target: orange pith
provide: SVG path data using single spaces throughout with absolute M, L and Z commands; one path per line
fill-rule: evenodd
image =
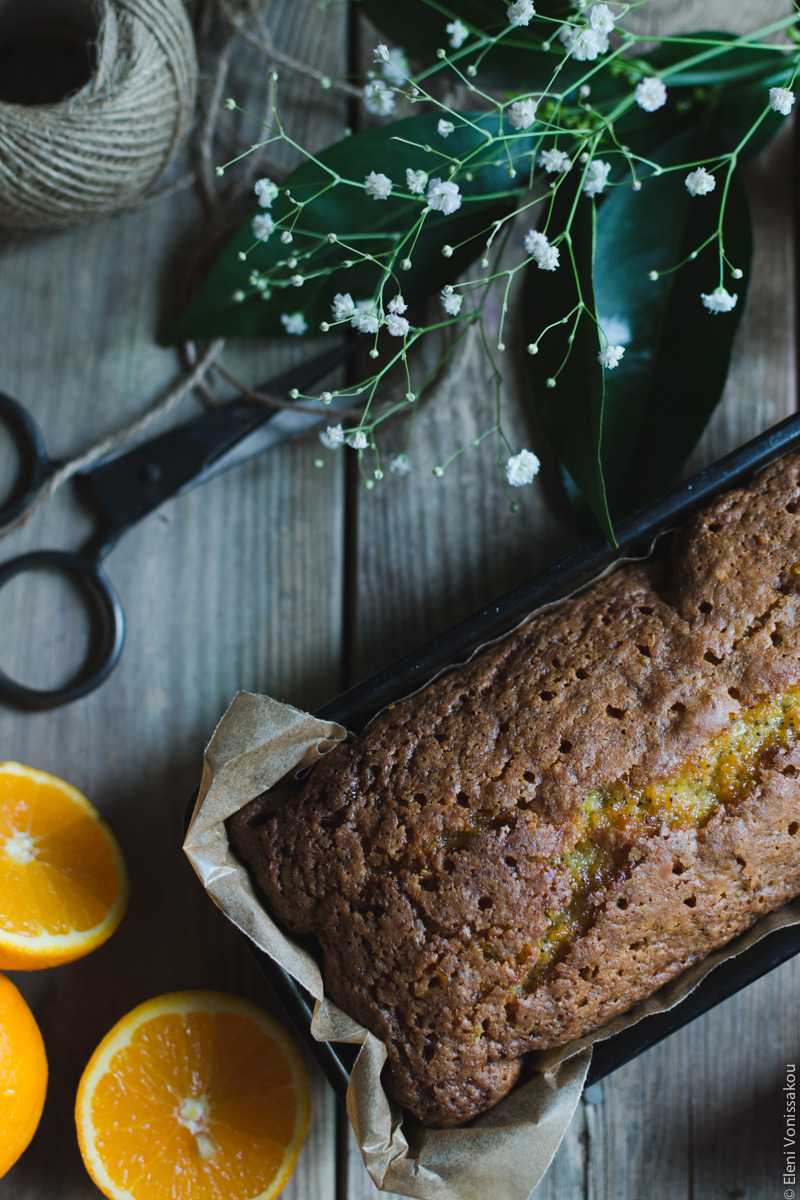
M 97 1048 L 81 1079 L 76 1106 L 78 1137 L 85 1164 L 98 1188 L 115 1200 L 266 1200 L 277 1195 L 289 1178 L 306 1133 L 309 1116 L 308 1085 L 301 1057 L 281 1026 L 251 1002 L 213 992 L 185 992 L 159 997 L 136 1008 L 115 1026 Z
M 113 835 L 92 806 L 75 788 L 51 775 L 14 763 L 0 763 L 0 969 L 35 969 L 71 961 L 98 947 L 118 927 L 127 903 L 127 876 L 121 853 Z
M 0 1132 L 0 1178 L 4 1175 L 27 1147 L 37 1127 L 44 1103 L 48 1073 L 43 1041 L 35 1020 L 27 1004 L 11 980 L 0 973 Z

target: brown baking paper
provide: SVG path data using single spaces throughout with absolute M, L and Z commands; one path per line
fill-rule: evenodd
M 230 852 L 224 822 L 232 814 L 287 775 L 305 769 L 347 735 L 343 728 L 266 697 L 239 692 L 207 747 L 200 793 L 183 848 L 208 892 L 227 917 L 317 999 L 311 1032 L 317 1039 L 362 1044 L 348 1088 L 347 1108 L 367 1171 L 379 1188 L 426 1200 L 527 1200 L 545 1173 L 570 1122 L 580 1096 L 591 1059 L 591 1045 L 651 1014 L 669 1009 L 687 995 L 714 968 L 776 929 L 800 922 L 800 899 L 760 919 L 749 931 L 682 974 L 658 992 L 595 1033 L 559 1049 L 527 1056 L 524 1080 L 493 1108 L 459 1129 L 428 1130 L 389 1100 L 379 1080 L 386 1053 L 382 1043 L 325 997 L 319 964 L 276 926 L 256 896 L 246 869 Z

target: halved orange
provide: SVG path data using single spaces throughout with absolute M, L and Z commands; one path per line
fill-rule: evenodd
M 76 1121 L 81 1154 L 94 1183 L 112 1200 L 268 1200 L 280 1192 L 290 1176 L 307 1131 L 310 1107 L 307 1078 L 302 1058 L 285 1030 L 253 1002 L 212 991 L 188 991 L 160 996 L 137 1007 L 118 1022 L 96 1049 L 81 1078 L 76 1103 Z
M 128 879 L 123 857 L 113 834 L 89 801 L 69 784 L 49 774 L 12 762 L 0 763 L 0 969 L 37 969 L 65 963 L 87 954 L 103 943 L 120 924 L 128 900 Z
M 0 1178 L 4 1175 L 28 1146 L 39 1123 L 46 1092 L 48 1069 L 42 1037 L 32 1012 L 16 987 L 6 976 L 0 974 L 0 1131 Z

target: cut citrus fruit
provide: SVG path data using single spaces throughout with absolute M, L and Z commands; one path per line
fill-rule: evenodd
M 36 969 L 69 962 L 91 952 L 109 937 L 122 919 L 128 896 L 127 871 L 116 839 L 89 801 L 76 789 L 56 777 L 13 762 L 0 763 L 0 969 Z
M 212 991 L 188 991 L 157 997 L 135 1008 L 112 1029 L 96 1049 L 81 1078 L 75 1107 L 78 1138 L 84 1162 L 95 1184 L 112 1200 L 268 1200 L 280 1193 L 292 1171 L 307 1131 L 310 1103 L 304 1062 L 286 1031 L 254 1003 Z
M 38 1125 L 45 1099 L 48 1071 L 43 1041 L 37 1024 L 29 1007 L 11 980 L 0 973 L 0 1130 L 0 1178 L 14 1164 L 29 1144 Z

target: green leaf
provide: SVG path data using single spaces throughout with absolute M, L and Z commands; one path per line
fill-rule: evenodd
M 773 50 L 732 44 L 730 49 L 724 48 L 713 54 L 714 46 L 699 44 L 705 42 L 740 42 L 740 36 L 724 31 L 706 30 L 688 35 L 695 44 L 664 42 L 642 59 L 653 73 L 661 75 L 668 87 L 690 87 L 713 86 L 757 79 L 790 69 L 785 48 L 777 45 Z M 682 61 L 691 64 L 681 68 Z
M 695 250 L 716 228 L 724 179 L 722 172 L 714 194 L 692 198 L 684 185 L 683 169 L 646 181 L 640 194 L 621 186 L 610 195 L 598 213 L 594 282 L 598 315 L 612 342 L 627 342 L 620 366 L 606 371 L 605 414 L 602 448 L 602 462 L 612 516 L 616 519 L 657 495 L 674 480 L 720 399 L 728 369 L 733 342 L 742 314 L 751 265 L 752 243 L 748 202 L 737 170 L 731 178 L 724 223 L 725 248 L 730 261 L 744 273 L 742 281 L 733 283 L 726 269 L 726 286 L 740 297 L 733 312 L 713 315 L 702 306 L 701 293 L 711 293 L 719 282 L 719 260 L 715 242 L 699 253 L 694 261 L 652 282 L 649 271 L 668 271 Z M 715 147 L 687 133 L 665 145 L 657 157 L 663 166 L 712 156 Z
M 526 181 L 533 141 L 525 135 L 508 141 L 508 154 L 486 140 L 500 129 L 496 114 L 463 114 L 466 123 L 458 126 L 445 143 L 437 131 L 438 115 L 416 117 L 345 139 L 298 168 L 286 182 L 293 199 L 305 203 L 290 245 L 283 245 L 275 232 L 267 242 L 255 243 L 249 218 L 225 248 L 188 308 L 165 339 L 168 344 L 187 339 L 221 336 L 260 336 L 282 332 L 281 313 L 302 311 L 310 328 L 330 317 L 330 304 L 335 292 L 350 292 L 355 299 L 373 298 L 384 283 L 384 269 L 373 262 L 359 262 L 359 251 L 387 259 L 400 247 L 423 209 L 422 198 L 410 195 L 406 187 L 406 168 L 423 171 L 436 178 L 452 155 L 466 164 L 457 178 L 464 200 L 456 214 L 429 213 L 414 248 L 404 247 L 398 258 L 409 255 L 413 266 L 386 283 L 390 297 L 400 290 L 409 303 L 430 294 L 455 279 L 482 252 L 493 222 L 512 211 L 515 197 L 523 188 L 508 173 L 515 162 Z M 390 176 L 397 192 L 387 200 L 374 200 L 360 187 L 341 182 L 331 187 L 331 171 L 361 184 L 371 170 Z M 248 281 L 252 271 L 271 272 L 271 297 L 265 300 Z M 294 207 L 283 191 L 271 210 L 276 223 L 288 220 Z M 290 278 L 299 273 L 307 279 L 301 288 L 291 287 Z M 445 243 L 455 248 L 450 258 L 441 253 Z M 240 289 L 248 295 L 244 302 L 233 301 Z M 338 236 L 333 245 L 326 240 L 330 232 Z M 292 257 L 298 261 L 294 269 L 286 263 Z
M 595 207 L 587 198 L 580 197 L 571 230 L 572 270 L 567 244 L 561 244 L 561 264 L 552 274 L 531 266 L 526 275 L 524 310 L 526 341 L 535 341 L 544 327 L 569 313 L 578 303 L 577 277 L 585 310 L 565 326 L 558 325 L 542 337 L 538 353 L 529 358 L 536 412 L 549 444 L 587 502 L 608 540 L 615 545 L 601 464 L 601 444 L 604 420 L 604 377 L 597 356 L 601 346 L 595 324 L 588 314 L 594 309 L 592 277 L 596 234 Z M 563 229 L 574 193 L 557 201 L 552 229 Z M 570 348 L 566 338 L 574 334 Z M 556 387 L 547 386 L 555 378 Z
M 740 295 L 734 311 L 713 316 L 702 306 L 701 293 L 712 293 L 719 280 L 718 254 L 713 243 L 685 266 L 652 282 L 650 271 L 668 271 L 695 250 L 717 226 L 723 179 L 710 196 L 692 198 L 684 186 L 684 169 L 647 179 L 641 192 L 619 185 L 598 206 L 591 262 L 597 316 L 611 344 L 625 344 L 625 354 L 618 367 L 602 372 L 596 358 L 601 342 L 588 318 L 554 390 L 543 388 L 568 348 L 560 326 L 543 337 L 539 354 L 531 359 L 535 401 L 546 435 L 559 459 L 608 536 L 609 516 L 616 520 L 655 496 L 672 482 L 699 437 L 722 393 L 733 342 L 743 309 L 752 251 L 748 203 L 737 171 L 731 178 L 724 225 L 726 253 L 745 276 L 734 286 L 726 273 L 727 287 Z M 551 277 L 531 266 L 527 280 L 526 341 L 535 341 L 544 325 L 556 320 L 575 303 L 575 286 L 563 249 L 561 266 Z M 717 147 L 694 131 L 673 138 L 656 155 L 663 167 L 713 156 Z M 580 197 L 573 239 L 583 298 L 588 305 L 586 211 L 591 202 Z M 604 374 L 604 393 L 595 374 Z

